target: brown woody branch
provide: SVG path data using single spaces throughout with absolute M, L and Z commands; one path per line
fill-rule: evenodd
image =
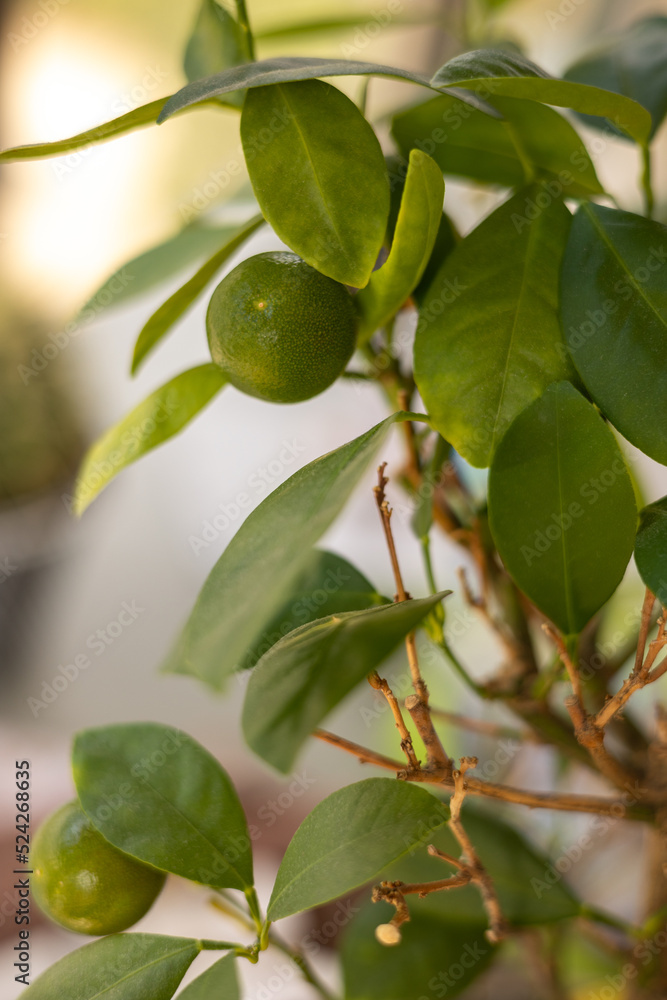
M 466 793 L 527 806 L 531 808 L 542 808 L 560 811 L 582 812 L 641 821 L 652 821 L 653 809 L 637 804 L 628 804 L 622 800 L 576 794 L 539 793 L 468 777 Z M 452 775 L 443 771 L 431 771 L 424 769 L 409 775 L 400 762 L 358 745 L 344 738 L 320 729 L 315 729 L 314 736 L 355 756 L 362 763 L 368 763 L 394 772 L 399 779 L 441 785 L 447 788 L 453 787 Z

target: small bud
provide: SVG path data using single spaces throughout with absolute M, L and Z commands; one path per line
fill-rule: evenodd
M 375 936 L 379 943 L 386 946 L 395 946 L 401 942 L 401 933 L 399 928 L 392 923 L 376 926 L 375 932 Z

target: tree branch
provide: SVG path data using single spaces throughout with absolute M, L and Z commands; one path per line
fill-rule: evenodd
M 576 794 L 542 793 L 529 791 L 469 777 L 467 781 L 467 793 L 527 806 L 531 808 L 541 808 L 561 811 L 584 812 L 651 823 L 654 817 L 653 810 L 648 806 L 637 804 L 628 804 L 622 800 Z M 355 756 L 363 763 L 368 763 L 394 772 L 399 779 L 441 785 L 449 789 L 454 785 L 449 773 L 423 769 L 411 774 L 404 770 L 401 763 L 384 756 L 324 730 L 316 729 L 312 735 Z M 636 799 L 636 792 L 633 788 L 628 790 Z

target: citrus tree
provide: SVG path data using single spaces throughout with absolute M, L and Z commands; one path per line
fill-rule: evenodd
M 666 984 L 667 717 L 659 711 L 653 727 L 624 714 L 630 698 L 667 672 L 667 498 L 646 505 L 629 460 L 638 452 L 667 465 L 667 229 L 652 217 L 651 142 L 667 111 L 667 17 L 643 20 L 554 78 L 511 47 L 471 49 L 429 75 L 355 60 L 295 57 L 257 59 L 246 7 L 204 0 L 184 56 L 189 83 L 179 91 L 70 139 L 3 151 L 2 161 L 58 155 L 208 106 L 236 115 L 258 213 L 233 231 L 198 221 L 128 266 L 148 283 L 213 250 L 213 254 L 151 317 L 137 336 L 131 372 L 148 362 L 177 320 L 205 292 L 211 361 L 175 375 L 93 445 L 80 468 L 71 507 L 79 516 L 122 469 L 182 430 L 226 384 L 280 405 L 314 397 L 340 377 L 373 383 L 388 403 L 385 420 L 297 471 L 252 511 L 215 564 L 171 654 L 168 668 L 219 691 L 237 671 L 249 671 L 242 726 L 250 749 L 279 772 L 287 775 L 312 737 L 378 770 L 322 800 L 293 835 L 267 902 L 254 889 L 252 839 L 237 793 L 221 764 L 188 733 L 153 722 L 82 730 L 75 739 L 72 762 L 78 798 L 45 822 L 31 853 L 35 894 L 45 911 L 70 929 L 102 937 L 56 963 L 29 987 L 26 996 L 168 1000 L 203 949 L 226 953 L 179 994 L 185 999 L 239 996 L 236 966 L 278 946 L 319 994 L 331 997 L 306 951 L 286 944 L 276 927 L 283 919 L 361 890 L 361 907 L 347 928 L 340 956 L 346 1000 L 407 1000 L 459 995 L 492 963 L 511 960 L 517 941 L 541 952 L 549 995 L 565 996 L 563 956 L 578 948 L 595 966 L 607 995 L 664 996 Z M 593 907 L 562 880 L 569 854 L 550 862 L 510 823 L 506 803 L 518 824 L 526 806 L 594 816 L 592 831 L 574 845 L 580 856 L 619 818 L 654 831 L 655 849 L 646 857 L 652 891 L 637 927 Z M 527 791 L 476 775 L 477 757 L 450 758 L 437 730 L 439 720 L 476 727 L 431 703 L 427 682 L 448 665 L 480 699 L 499 701 L 517 717 L 513 737 L 551 746 L 563 770 L 575 762 L 607 783 L 607 794 Z M 462 595 L 503 645 L 505 664 L 483 682 L 461 660 L 429 544 L 433 532 L 445 532 L 470 558 L 478 579 L 461 578 Z M 237 942 L 122 932 L 151 906 L 168 872 L 205 886 L 241 926 Z M 316 546 L 359 482 L 374 490 L 379 535 L 395 576 L 395 598 L 382 596 L 360 567 Z M 386 701 L 398 731 L 393 758 L 322 728 L 328 716 L 356 687 L 369 683 Z M 612 135 L 634 145 L 646 212 L 637 215 L 607 195 L 575 123 L 583 118 L 603 148 Z M 462 239 L 448 218 L 444 174 L 510 192 Z M 392 531 L 392 491 L 399 486 L 410 493 L 415 541 L 424 554 L 424 592 L 407 594 Z M 365 114 L 366 85 L 377 77 L 403 81 L 416 103 L 395 112 L 384 148 Z M 610 601 L 633 554 L 647 593 L 642 606 L 617 623 Z M 290 250 L 246 258 L 208 292 L 232 255 L 267 224 Z M 403 643 L 411 693 L 399 701 L 380 669 Z M 389 434 L 403 435 L 407 458 L 390 485 L 381 450 Z M 365 80 L 358 104 L 329 81 L 350 76 Z M 470 468 L 489 469 L 487 496 L 471 487 Z

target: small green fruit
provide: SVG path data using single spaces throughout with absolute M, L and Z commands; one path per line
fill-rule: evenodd
M 206 321 L 208 340 L 213 361 L 225 372 L 231 384 L 243 392 L 272 402 L 293 403 L 311 398 L 330 386 L 342 372 L 354 350 L 356 334 L 356 315 L 351 296 L 343 285 L 322 274 L 291 252 L 267 252 L 245 259 L 223 279 L 215 290 L 209 304 Z
M 35 835 L 30 858 L 33 871 L 31 886 L 34 899 L 47 916 L 67 929 L 89 935 L 105 935 L 125 930 L 143 917 L 156 899 L 164 884 L 166 875 L 125 854 L 104 839 L 75 799 L 50 815 L 40 827 Z

